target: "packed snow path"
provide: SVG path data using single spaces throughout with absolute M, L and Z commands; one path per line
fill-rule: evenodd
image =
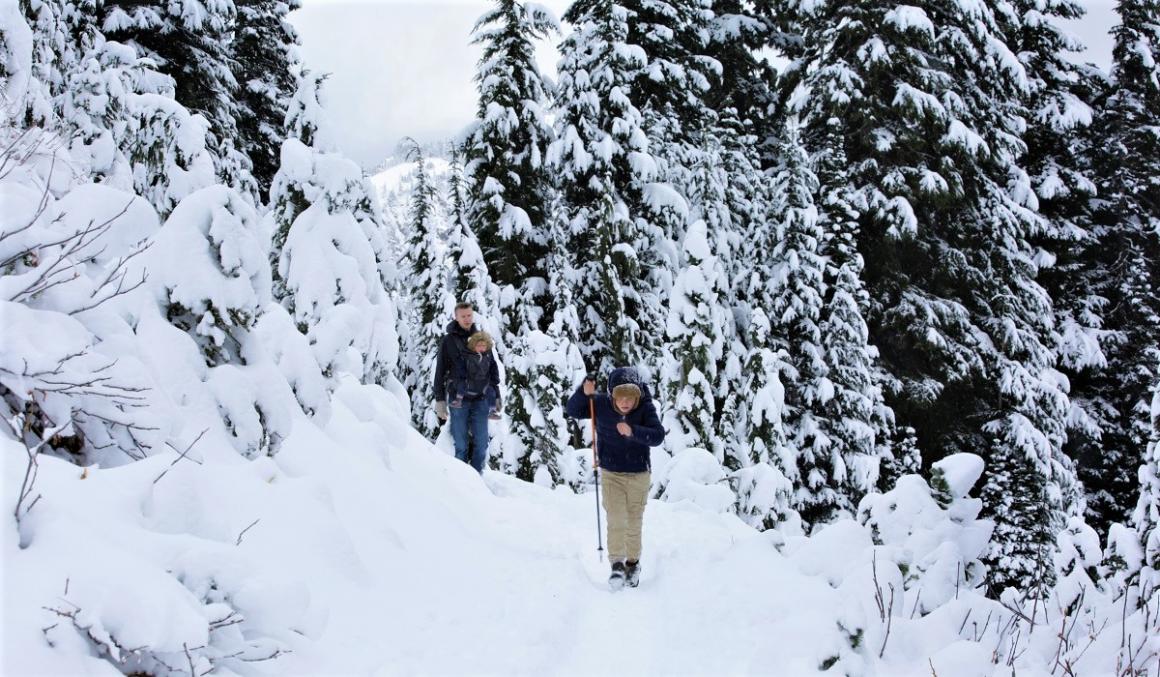
M 795 564 L 778 554 L 769 540 L 731 516 L 712 514 L 692 505 L 650 501 L 645 517 L 643 569 L 641 587 L 612 593 L 607 586 L 608 563 L 597 561 L 594 496 L 547 490 L 490 471 L 481 479 L 468 467 L 428 449 L 393 454 L 391 484 L 377 492 L 386 504 L 363 512 L 358 559 L 365 583 L 348 592 L 358 597 L 338 608 L 363 610 L 358 614 L 332 615 L 322 643 L 341 642 L 347 646 L 326 648 L 326 656 L 344 655 L 355 664 L 316 666 L 327 671 L 369 674 L 559 674 L 563 675 L 660 674 L 810 674 L 835 650 L 826 639 L 837 640 L 834 613 L 837 593 L 822 578 L 802 575 Z

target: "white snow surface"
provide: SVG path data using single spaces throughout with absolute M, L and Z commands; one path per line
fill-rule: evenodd
M 196 454 L 201 463 L 178 460 L 174 450 L 117 468 L 81 468 L 46 456 L 41 463 L 38 491 L 43 497 L 25 520 L 23 543 L 11 519 L 5 520 L 3 674 L 118 674 L 91 651 L 68 621 L 49 610 L 79 610 L 77 622 L 128 647 L 146 645 L 175 659 L 207 641 L 205 619 L 235 611 L 244 621 L 230 648 L 254 657 L 285 651 L 269 662 L 226 662 L 223 674 L 334 675 L 631 675 L 813 674 L 830 658 L 853 674 L 929 675 L 932 662 L 940 675 L 992 674 L 987 645 L 961 639 L 955 630 L 972 606 L 983 614 L 994 605 L 955 583 L 939 562 L 970 560 L 982 546 L 971 536 L 970 515 L 952 505 L 955 520 L 940 518 L 921 479 L 912 476 L 899 491 L 876 497 L 876 505 L 922 505 L 871 518 L 887 543 L 875 548 L 870 527 L 847 518 L 808 538 L 752 530 L 735 516 L 688 501 L 649 501 L 645 516 L 641 587 L 612 594 L 606 586 L 607 565 L 597 554 L 593 495 L 544 488 L 489 471 L 481 476 L 411 430 L 398 397 L 347 378 L 335 394 L 332 417 L 323 429 L 300 415 L 278 455 L 247 462 L 233 453 Z M 894 560 L 920 562 L 925 581 L 937 574 L 946 603 L 925 617 L 907 618 L 918 598 L 903 588 Z M 884 632 L 874 611 L 874 569 L 884 585 L 899 584 L 889 649 L 877 659 Z M 23 470 L 23 449 L 3 437 L 5 499 L 12 499 Z M 1022 656 L 1020 674 L 1042 675 L 1050 647 Z M 947 469 L 961 489 L 975 464 L 966 458 Z M 864 629 L 863 650 L 852 650 L 841 627 Z
M 116 674 L 89 653 L 74 631 L 63 623 L 47 634 L 57 646 L 50 648 L 41 629 L 61 620 L 42 607 L 84 610 L 84 615 L 126 646 L 146 645 L 171 651 L 205 643 L 204 607 L 176 577 L 213 579 L 246 618 L 248 631 L 291 651 L 265 665 L 266 674 L 630 674 L 812 672 L 825 646 L 814 639 L 835 634 L 830 612 L 838 593 L 801 573 L 763 537 L 734 518 L 683 504 L 649 503 L 641 588 L 613 597 L 605 586 L 606 565 L 597 560 L 592 494 L 556 492 L 490 472 L 483 477 L 420 439 L 384 390 L 348 381 L 340 390 L 326 431 L 301 419 L 277 456 L 252 462 L 194 464 L 168 452 L 124 467 L 83 469 L 48 457 L 42 461 L 38 488 L 44 497 L 25 521 L 34 540 L 21 550 L 12 520 L 6 520 L 3 674 Z M 5 490 L 10 497 L 22 472 L 22 449 L 4 438 Z M 785 637 L 785 644 L 762 641 L 769 636 Z M 715 646 L 746 648 L 723 654 Z

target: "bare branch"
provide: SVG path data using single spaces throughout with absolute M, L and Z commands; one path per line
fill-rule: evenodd
M 36 245 L 36 249 L 48 249 L 56 247 L 64 247 L 61 251 L 56 253 L 52 261 L 46 265 L 34 280 L 8 299 L 15 302 L 33 297 L 77 277 L 75 272 L 71 277 L 66 274 L 77 266 L 73 258 L 86 247 L 107 233 L 115 221 L 125 214 L 132 203 L 132 199 L 115 214 L 101 223 L 90 222 L 83 230 L 63 236 L 60 240 Z M 33 249 L 29 248 L 15 254 L 1 264 L 2 268 L 32 253 Z
M 185 450 L 180 453 L 177 459 L 175 459 L 171 465 L 155 478 L 153 484 L 155 484 L 171 470 L 177 463 L 186 458 L 190 451 L 201 439 L 208 431 L 207 427 L 189 444 Z M 168 442 L 165 443 L 176 451 L 176 449 Z M 189 459 L 192 460 L 197 461 L 193 459 Z
M 879 652 L 879 658 L 883 658 L 892 627 L 893 613 L 888 613 L 887 618 L 886 632 Z M 895 587 L 893 583 L 889 583 L 888 586 L 890 590 L 890 609 L 893 609 L 895 594 Z
M 246 532 L 254 526 L 260 522 L 260 518 L 255 520 L 251 524 L 241 531 L 237 538 L 236 545 L 240 545 L 243 537 Z
M 187 643 L 183 643 L 183 649 L 186 657 L 188 661 L 190 673 L 191 677 L 198 677 L 193 658 Z
M 285 654 L 291 653 L 290 649 L 276 648 L 270 655 L 257 658 L 251 658 L 239 657 L 239 659 L 245 662 L 262 662 L 276 659 Z

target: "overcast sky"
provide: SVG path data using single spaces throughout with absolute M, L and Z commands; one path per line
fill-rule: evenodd
M 332 73 L 326 88 L 331 116 L 341 150 L 371 170 L 394 153 L 401 137 L 412 136 L 421 142 L 442 140 L 457 133 L 472 120 L 476 110 L 476 91 L 472 80 L 479 51 L 468 43 L 473 22 L 491 5 L 487 0 L 303 0 L 304 7 L 290 16 L 301 36 L 303 58 L 309 68 Z M 1107 33 L 1115 21 L 1114 0 L 1080 0 L 1090 10 L 1087 18 L 1068 27 L 1090 47 L 1080 59 L 1106 67 L 1110 63 L 1111 41 Z M 556 59 L 552 45 L 545 44 L 540 51 L 541 68 L 552 75 Z M 537 0 L 561 16 L 570 0 Z

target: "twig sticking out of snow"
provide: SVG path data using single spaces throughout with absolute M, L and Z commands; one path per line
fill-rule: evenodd
M 872 573 L 875 590 L 875 601 L 879 611 L 880 616 L 880 620 L 886 624 L 886 630 L 879 653 L 879 658 L 883 657 L 892 628 L 893 610 L 895 595 L 895 587 L 893 583 L 888 584 L 890 594 L 889 599 L 889 606 L 887 606 L 884 594 L 878 578 L 878 574 L 876 561 L 877 549 L 872 556 Z
M 180 453 L 177 459 L 167 468 L 154 479 L 153 484 L 157 484 L 158 481 L 168 473 L 170 469 L 183 459 L 185 459 L 190 451 L 210 429 L 206 428 L 189 444 L 185 450 Z M 202 463 L 194 459 L 188 459 L 200 465 Z M 176 448 L 167 442 L 167 444 L 176 451 Z
M 240 546 L 243 537 L 246 532 L 254 526 L 260 522 L 260 518 L 254 520 L 251 524 L 241 531 L 238 536 L 235 544 Z

